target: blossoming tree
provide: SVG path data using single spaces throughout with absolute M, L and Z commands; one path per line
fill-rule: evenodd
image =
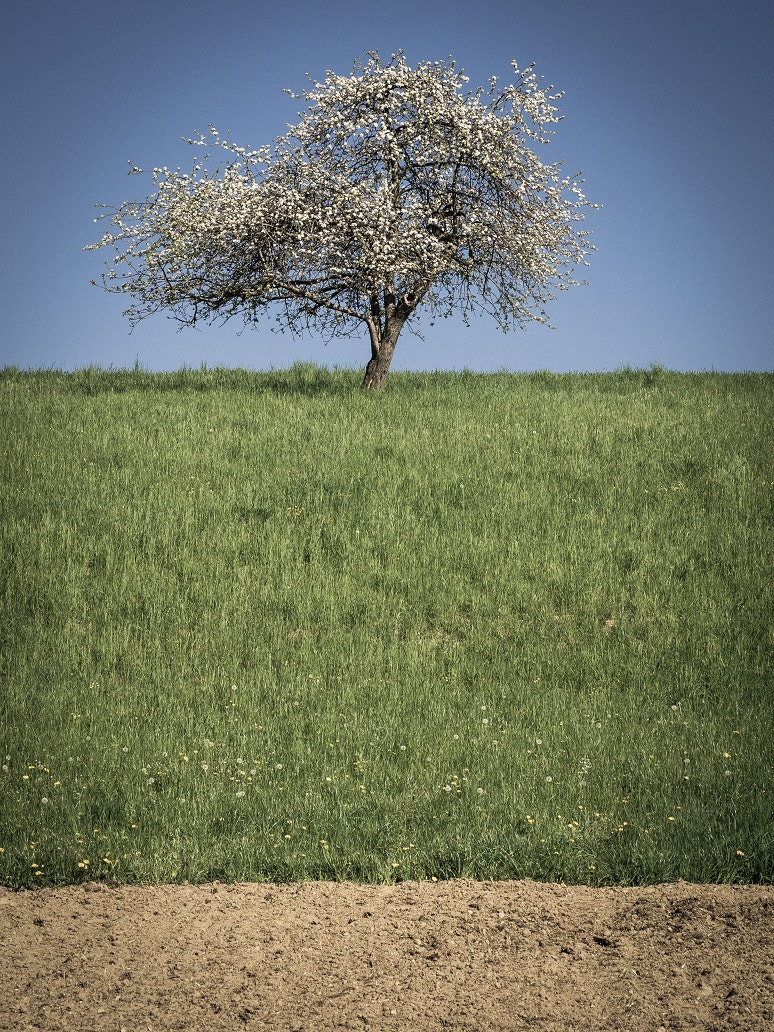
M 248 151 L 210 129 L 210 143 L 228 153 L 223 163 L 210 173 L 201 160 L 190 173 L 154 168 L 154 194 L 105 212 L 112 229 L 90 248 L 112 247 L 116 252 L 101 280 L 104 287 L 132 298 L 126 314 L 135 322 L 164 309 L 183 325 L 237 316 L 252 325 L 272 306 L 280 326 L 296 333 L 312 327 L 330 338 L 368 328 L 371 351 L 362 386 L 371 389 L 383 388 L 400 332 L 420 305 L 434 315 L 488 313 L 503 330 L 547 319 L 545 307 L 556 291 L 578 283 L 573 276 L 592 249 L 581 225 L 588 207 L 579 178 L 563 178 L 558 165 L 543 165 L 529 144 L 546 143 L 559 116 L 556 102 L 563 95 L 545 90 L 531 68 L 521 72 L 514 61 L 515 83 L 503 86 L 494 78 L 473 92 L 452 60 L 409 66 L 400 52 L 385 63 L 373 52 L 346 77 L 327 72 L 325 81 L 294 97 L 308 103 L 300 121 L 270 147 Z M 208 141 L 201 135 L 189 143 L 205 146 Z

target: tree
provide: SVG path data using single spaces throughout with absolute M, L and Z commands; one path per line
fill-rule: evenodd
M 384 64 L 374 51 L 346 77 L 328 71 L 323 82 L 300 94 L 287 93 L 308 103 L 297 124 L 268 148 L 247 151 L 210 127 L 210 142 L 228 153 L 225 163 L 208 173 L 205 158 L 188 173 L 155 167 L 153 195 L 105 212 L 113 227 L 92 249 L 109 246 L 117 252 L 102 277 L 102 286 L 133 299 L 126 313 L 133 323 L 165 309 L 183 326 L 237 316 L 254 325 L 274 305 L 279 326 L 295 333 L 312 327 L 329 338 L 368 328 L 371 350 L 362 387 L 377 390 L 384 386 L 399 334 L 420 305 L 434 316 L 489 314 L 503 330 L 546 319 L 545 304 L 577 281 L 572 276 L 593 249 L 581 227 L 588 206 L 578 177 L 563 179 L 559 165 L 542 165 L 529 144 L 546 143 L 560 117 L 556 105 L 562 93 L 549 94 L 531 68 L 521 72 L 513 61 L 515 83 L 502 87 L 496 78 L 474 91 L 464 89 L 468 81 L 451 60 L 409 66 L 400 52 Z M 207 146 L 202 134 L 187 143 Z

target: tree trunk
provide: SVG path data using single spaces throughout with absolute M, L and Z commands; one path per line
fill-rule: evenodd
M 404 322 L 397 320 L 387 326 L 386 330 L 381 336 L 371 330 L 371 358 L 366 367 L 363 381 L 361 385 L 363 390 L 380 391 L 384 389 L 399 333 Z

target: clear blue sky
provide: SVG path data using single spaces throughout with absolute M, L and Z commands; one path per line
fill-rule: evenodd
M 145 321 L 130 334 L 121 299 L 91 286 L 106 255 L 81 250 L 102 233 L 92 222 L 97 202 L 116 203 L 151 191 L 149 177 L 127 177 L 128 160 L 144 168 L 160 165 L 190 167 L 196 154 L 179 139 L 213 124 L 247 146 L 267 144 L 294 120 L 298 105 L 281 90 L 304 88 L 306 73 L 320 79 L 327 68 L 349 73 L 354 58 L 373 48 L 387 55 L 402 48 L 411 63 L 453 56 L 475 85 L 535 61 L 548 82 L 566 91 L 558 133 L 541 157 L 585 174 L 587 195 L 605 207 L 589 219 L 597 248 L 586 285 L 561 296 L 549 311 L 555 330 L 537 326 L 503 336 L 490 321 L 445 321 L 418 339 L 403 331 L 392 368 L 601 370 L 658 363 L 673 369 L 762 370 L 774 368 L 774 20 L 770 0 L 543 0 L 529 5 L 511 0 L 295 0 L 219 0 L 212 2 L 24 0 L 5 11 L 0 46 L 0 101 L 4 130 L 0 366 L 76 368 L 91 364 L 169 369 L 205 364 L 266 368 L 305 359 L 328 365 L 362 366 L 369 356 L 366 337 L 325 344 L 311 336 L 300 341 L 264 330 L 239 332 L 237 324 L 181 332 L 161 315 Z

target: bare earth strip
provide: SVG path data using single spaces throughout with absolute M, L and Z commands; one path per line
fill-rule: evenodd
M 681 883 L 645 887 L 596 889 L 524 882 L 486 883 L 462 880 L 385 886 L 321 883 L 136 887 L 95 885 L 17 893 L 0 889 L 0 1030 L 97 1031 L 321 1030 L 338 1029 L 578 1032 L 582 1030 L 764 1030 L 774 1028 L 774 887 L 704 886 Z

